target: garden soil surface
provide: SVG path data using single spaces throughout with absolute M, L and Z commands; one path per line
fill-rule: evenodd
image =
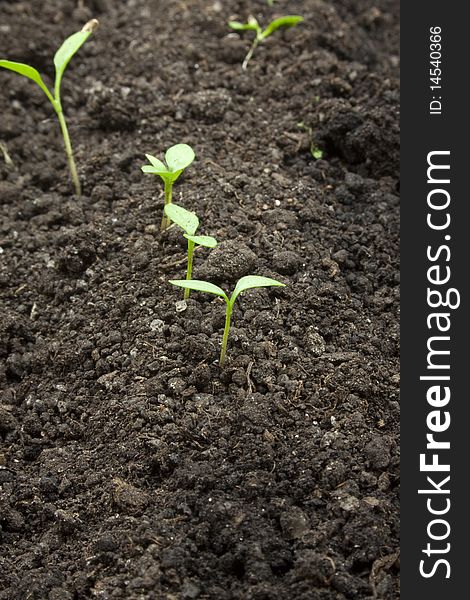
M 399 275 L 398 270 L 398 0 L 280 0 L 271 7 L 264 1 L 4 0 L 0 4 L 0 56 L 32 64 L 52 83 L 54 52 L 62 40 L 95 16 L 102 25 L 72 60 L 63 82 L 63 100 L 84 192 L 82 197 L 73 196 L 57 122 L 40 89 L 27 79 L 5 71 L 0 72 L 0 253 L 0 447 L 0 600 L 128 599 L 133 600 L 325 600 L 398 598 Z M 163 197 L 160 179 L 140 172 L 147 152 L 161 157 L 166 148 L 182 141 L 194 147 L 197 159 L 175 185 L 174 200 L 200 216 L 200 233 L 218 237 L 218 249 L 197 249 L 194 276 L 232 290 L 239 277 L 253 273 L 282 280 L 288 287 L 245 291 L 235 307 L 227 361 L 223 369 L 217 364 L 225 313 L 222 299 L 195 292 L 184 306 L 181 292 L 167 281 L 185 276 L 185 241 L 177 227 L 159 233 Z M 265 25 L 274 15 L 301 14 L 306 22 L 275 34 L 258 47 L 246 72 L 240 68 L 252 35 L 228 30 L 228 19 L 244 20 L 252 13 Z M 323 158 L 315 161 L 310 150 L 323 150 Z

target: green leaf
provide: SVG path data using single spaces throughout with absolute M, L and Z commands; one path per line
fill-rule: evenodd
M 187 289 L 209 293 L 222 297 L 227 302 L 229 302 L 228 297 L 222 289 L 215 285 L 208 282 L 203 281 L 199 280 L 170 280 L 169 283 Z
M 151 155 L 147 154 L 145 155 L 147 159 L 155 169 L 152 173 L 167 173 L 168 171 L 167 167 L 165 166 L 163 162 Z
M 178 171 L 182 171 L 192 163 L 195 157 L 195 154 L 192 148 L 186 144 L 177 144 L 168 149 L 165 155 L 165 160 L 170 171 L 174 173 Z
M 259 276 L 245 276 L 240 279 L 237 283 L 234 291 L 230 299 L 230 304 L 233 304 L 238 295 L 245 290 L 254 288 L 276 286 L 281 287 L 285 287 L 285 284 L 273 279 L 265 277 Z
M 173 203 L 165 205 L 164 209 L 165 213 L 169 218 L 186 232 L 186 234 L 193 235 L 196 231 L 199 225 L 199 220 L 197 215 Z
M 99 23 L 94 19 L 94 20 L 88 22 L 82 29 L 82 30 L 73 34 L 65 40 L 55 54 L 54 58 L 54 62 L 56 73 L 55 89 L 57 97 L 62 77 L 65 70 L 72 57 L 86 41 Z
M 158 175 L 163 179 L 165 180 L 166 178 L 171 179 L 171 174 L 167 172 L 162 173 L 152 165 L 145 165 L 141 167 L 142 172 L 147 173 Z
M 312 156 L 315 160 L 319 160 L 323 158 L 323 152 L 320 148 L 316 147 L 312 144 L 310 151 Z
M 65 40 L 55 54 L 54 59 L 54 64 L 56 69 L 56 73 L 63 73 L 72 57 L 85 42 L 91 34 L 91 31 L 80 31 L 75 33 Z
M 250 17 L 247 23 L 243 23 L 235 21 L 229 21 L 228 26 L 236 31 L 242 31 L 251 30 L 259 32 L 261 29 L 257 21 L 254 17 Z
M 214 237 L 210 236 L 199 236 L 184 234 L 184 237 L 198 245 L 210 248 L 215 248 L 213 247 L 217 246 L 217 241 Z
M 272 21 L 265 29 L 262 33 L 260 37 L 264 39 L 271 35 L 275 31 L 281 27 L 292 27 L 305 19 L 303 17 L 296 15 L 288 15 L 286 16 L 280 17 Z
M 39 86 L 43 91 L 51 102 L 53 101 L 52 96 L 47 87 L 44 83 L 38 71 L 34 68 L 28 65 L 21 63 L 14 62 L 7 60 L 0 60 L 0 67 L 13 71 L 19 74 L 29 78 L 39 85 Z

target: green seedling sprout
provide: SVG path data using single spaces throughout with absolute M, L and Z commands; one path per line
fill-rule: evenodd
M 165 205 L 164 210 L 166 216 L 184 231 L 184 236 L 188 242 L 188 256 L 186 280 L 191 280 L 192 274 L 194 252 L 196 245 L 213 248 L 217 245 L 217 241 L 214 237 L 195 235 L 199 224 L 199 220 L 197 215 L 173 203 Z M 184 291 L 184 299 L 187 300 L 190 295 L 190 288 L 186 287 Z
M 157 175 L 163 180 L 164 186 L 165 206 L 172 204 L 172 191 L 174 182 L 178 179 L 181 174 L 193 161 L 195 157 L 193 149 L 188 144 L 178 144 L 169 148 L 165 154 L 165 158 L 166 166 L 163 162 L 151 155 L 146 154 L 146 157 L 151 164 L 142 166 L 141 169 L 144 173 L 149 173 Z M 164 210 L 161 225 L 161 231 L 167 229 L 171 223 L 171 217 L 166 215 Z
M 319 148 L 312 142 L 311 144 L 310 151 L 311 155 L 314 159 L 315 160 L 319 160 L 323 158 L 323 151 Z
M 237 31 L 254 31 L 256 35 L 252 44 L 242 64 L 242 69 L 246 70 L 248 64 L 257 46 L 278 29 L 282 27 L 292 27 L 304 20 L 303 17 L 296 15 L 287 15 L 273 20 L 264 30 L 262 28 L 255 17 L 249 16 L 247 23 L 243 23 L 235 21 L 229 21 L 228 26 Z
M 98 21 L 95 18 L 85 24 L 81 31 L 75 33 L 66 39 L 55 54 L 53 61 L 55 68 L 55 75 L 54 94 L 51 93 L 43 81 L 39 72 L 34 68 L 26 64 L 4 60 L 0 60 L 0 67 L 13 71 L 30 79 L 36 83 L 42 90 L 52 105 L 57 115 L 59 122 L 62 134 L 69 167 L 76 194 L 81 196 L 81 188 L 74 159 L 72 148 L 68 131 L 62 108 L 61 97 L 61 83 L 64 72 L 68 64 L 72 57 L 85 42 L 98 25 Z
M 308 133 L 310 137 L 310 154 L 314 160 L 319 160 L 323 158 L 324 154 L 323 150 L 316 145 L 312 138 L 313 134 L 312 128 L 307 126 L 304 122 L 299 122 L 297 126 Z
M 198 280 L 170 280 L 171 284 L 187 289 L 209 293 L 222 297 L 226 303 L 226 316 L 219 363 L 221 367 L 223 366 L 227 350 L 227 345 L 230 327 L 232 311 L 236 299 L 240 293 L 248 289 L 273 286 L 285 287 L 285 284 L 270 278 L 258 276 L 245 276 L 238 281 L 230 299 L 221 288 L 209 282 Z

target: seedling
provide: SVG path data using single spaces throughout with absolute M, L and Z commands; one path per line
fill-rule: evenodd
M 199 220 L 197 215 L 173 203 L 165 205 L 164 210 L 167 217 L 186 232 L 182 235 L 188 240 L 188 258 L 186 280 L 191 280 L 192 274 L 194 252 L 196 245 L 213 248 L 217 245 L 217 241 L 214 237 L 208 236 L 203 236 L 195 235 L 197 229 L 199 225 Z M 184 291 L 184 300 L 188 299 L 190 294 L 190 288 L 186 287 Z
M 307 126 L 304 122 L 299 122 L 297 126 L 308 133 L 310 137 L 310 154 L 314 160 L 319 160 L 323 158 L 324 154 L 323 150 L 317 146 L 313 139 L 313 132 L 312 128 Z
M 312 142 L 310 147 L 310 151 L 311 155 L 314 159 L 315 160 L 319 160 L 323 158 L 323 152 L 324 151 L 319 148 Z
M 184 281 L 186 280 L 170 280 L 171 284 L 184 288 L 213 294 L 222 297 L 226 303 L 226 316 L 220 358 L 220 366 L 223 366 L 225 359 L 233 307 L 236 299 L 240 293 L 248 289 L 273 286 L 285 287 L 285 284 L 270 278 L 258 276 L 245 276 L 238 281 L 230 299 L 221 288 L 209 282 L 198 280 Z
M 53 61 L 55 66 L 55 75 L 54 94 L 51 93 L 43 81 L 39 72 L 34 68 L 26 64 L 4 60 L 0 60 L 0 67 L 13 71 L 34 81 L 42 90 L 52 105 L 57 115 L 59 122 L 62 134 L 69 167 L 76 194 L 81 196 L 81 188 L 74 159 L 71 143 L 62 107 L 61 98 L 61 84 L 63 75 L 66 68 L 73 55 L 74 55 L 98 26 L 98 21 L 94 19 L 86 23 L 82 30 L 75 33 L 65 40 L 55 54 Z
M 242 23 L 235 21 L 229 21 L 228 26 L 237 31 L 254 31 L 256 35 L 252 44 L 242 64 L 242 69 L 246 70 L 248 64 L 257 46 L 278 29 L 282 27 L 291 27 L 303 21 L 303 17 L 295 15 L 287 15 L 273 20 L 267 27 L 263 30 L 255 17 L 251 16 L 248 19 L 247 23 Z
M 178 144 L 169 148 L 165 154 L 165 158 L 166 166 L 163 162 L 151 155 L 146 154 L 146 157 L 151 164 L 142 166 L 141 169 L 144 173 L 149 173 L 157 175 L 163 180 L 164 184 L 165 206 L 170 205 L 172 201 L 172 191 L 174 182 L 178 179 L 181 174 L 193 161 L 195 157 L 193 149 L 188 144 Z M 171 223 L 171 217 L 167 216 L 164 210 L 161 225 L 161 231 L 165 230 Z

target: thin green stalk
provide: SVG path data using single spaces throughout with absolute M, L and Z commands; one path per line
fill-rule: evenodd
M 242 65 L 242 69 L 245 70 L 247 69 L 248 63 L 252 57 L 253 54 L 259 42 L 259 38 L 257 37 L 256 37 L 253 42 L 244 60 Z
M 224 363 L 227 350 L 227 346 L 230 327 L 231 317 L 233 306 L 228 301 L 227 306 L 224 332 L 222 342 L 220 358 L 219 362 L 221 367 L 222 367 Z
M 195 245 L 194 241 L 188 240 L 188 260 L 187 269 L 186 280 L 191 280 L 192 276 L 193 260 Z M 187 300 L 190 295 L 190 289 L 185 287 L 184 292 L 184 299 Z
M 79 196 L 81 195 L 81 187 L 73 155 L 73 152 L 67 126 L 62 110 L 61 104 L 56 102 L 54 105 L 58 118 L 60 124 L 61 130 L 63 136 L 65 149 L 67 157 L 72 180 L 74 185 L 76 194 Z
M 164 204 L 166 205 L 172 203 L 172 192 L 173 182 L 166 180 L 164 182 L 164 191 L 165 197 Z M 160 230 L 163 231 L 169 227 L 172 221 L 166 215 L 164 211 L 162 219 Z

